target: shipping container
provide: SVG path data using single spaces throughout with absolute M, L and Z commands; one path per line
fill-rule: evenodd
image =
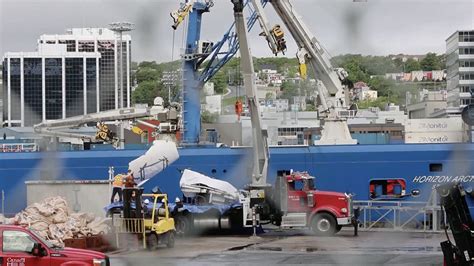
M 434 132 L 459 132 L 463 131 L 463 122 L 461 117 L 452 117 L 448 118 L 426 119 L 413 119 L 407 120 L 405 127 L 405 132 L 408 133 Z
M 455 143 L 463 141 L 463 132 L 410 132 L 405 133 L 405 143 Z

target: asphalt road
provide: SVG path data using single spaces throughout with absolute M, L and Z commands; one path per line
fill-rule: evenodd
M 270 232 L 259 238 L 253 238 L 245 236 L 210 236 L 181 239 L 177 240 L 176 245 L 173 249 L 162 248 L 152 251 L 129 251 L 111 255 L 111 265 L 225 265 L 272 265 L 279 264 L 286 265 L 301 264 L 324 265 L 442 265 L 442 253 L 438 244 L 445 239 L 443 234 L 360 232 L 359 237 L 354 237 L 351 231 L 344 231 L 333 237 L 318 237 L 304 234 L 304 232 L 294 231 L 290 232 Z

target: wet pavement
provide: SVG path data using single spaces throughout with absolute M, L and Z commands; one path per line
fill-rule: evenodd
M 442 253 L 439 246 L 440 242 L 445 240 L 445 234 L 417 233 L 359 232 L 359 237 L 354 237 L 352 231 L 343 231 L 333 237 L 318 237 L 310 235 L 306 235 L 304 231 L 271 231 L 258 238 L 243 236 L 209 236 L 178 239 L 174 248 L 170 249 L 163 247 L 153 251 L 129 251 L 116 254 L 110 254 L 112 266 L 117 265 L 248 265 L 301 264 L 324 265 L 442 265 Z

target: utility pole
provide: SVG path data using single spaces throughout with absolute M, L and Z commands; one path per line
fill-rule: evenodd
M 134 29 L 134 24 L 127 22 L 114 22 L 109 24 L 109 28 L 116 33 L 119 37 L 118 41 L 118 45 L 116 48 L 116 52 L 119 52 L 119 63 L 118 61 L 119 67 L 119 82 L 118 101 L 119 101 L 118 108 L 124 108 L 123 99 L 124 90 L 123 85 L 124 81 L 123 74 L 123 32 L 127 32 Z M 120 148 L 123 149 L 124 147 L 124 128 L 121 122 L 118 127 Z

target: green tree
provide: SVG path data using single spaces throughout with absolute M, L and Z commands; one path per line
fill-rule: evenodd
M 370 99 L 362 100 L 357 103 L 359 109 L 366 109 L 370 107 L 378 107 L 382 110 L 386 109 L 385 108 L 390 102 L 388 98 L 389 97 L 378 97 L 378 98 L 374 100 Z
M 224 91 L 227 87 L 227 82 L 228 78 L 225 72 L 220 71 L 218 72 L 217 72 L 211 80 L 214 84 L 214 89 L 216 94 L 220 94 L 224 92 Z
M 139 68 L 135 75 L 137 80 L 137 83 L 145 82 L 146 81 L 156 81 L 156 82 L 160 81 L 161 77 L 161 73 L 157 70 L 153 68 L 146 67 L 144 68 Z
M 291 100 L 293 97 L 298 95 L 298 90 L 297 85 L 291 82 L 286 81 L 284 82 L 283 82 L 280 88 L 281 93 L 280 98 L 282 99 L 286 99 Z
M 422 69 L 422 70 L 426 71 L 437 70 L 441 70 L 442 68 L 442 57 L 437 55 L 436 53 L 429 53 L 420 61 L 420 65 Z
M 138 68 L 150 68 L 158 70 L 160 68 L 158 64 L 154 61 L 143 61 L 138 64 Z
M 207 110 L 203 110 L 201 113 L 201 122 L 204 123 L 215 123 L 217 121 L 218 115 L 216 113 L 212 113 Z
M 149 106 L 153 105 L 153 101 L 155 97 L 159 96 L 160 90 L 160 84 L 155 81 L 151 80 L 149 81 L 145 81 L 138 84 L 137 88 L 133 91 L 132 98 L 133 102 L 136 103 L 141 103 L 148 104 Z
M 273 97 L 273 93 L 271 92 L 267 92 L 265 96 L 265 99 L 268 100 L 272 99 Z
M 372 90 L 376 90 L 378 92 L 378 96 L 388 96 L 390 92 L 394 87 L 396 83 L 392 80 L 386 79 L 382 77 L 378 76 L 374 77 L 369 80 L 368 84 Z
M 406 62 L 404 64 L 404 72 L 406 73 L 414 71 L 417 71 L 422 69 L 419 61 L 416 60 L 411 58 L 408 58 Z
M 316 108 L 314 104 L 310 103 L 308 104 L 307 102 L 306 107 L 306 111 L 316 111 Z

